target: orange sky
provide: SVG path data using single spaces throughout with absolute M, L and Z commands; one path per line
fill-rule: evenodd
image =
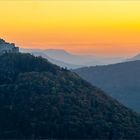
M 95 1 L 97 0 L 60 0 L 62 1 L 56 0 L 0 0 L 0 37 L 6 39 L 7 41 L 14 42 L 19 46 L 23 48 L 39 48 L 43 49 L 52 48 L 63 49 L 67 50 L 71 52 L 78 53 L 108 55 L 132 55 L 140 52 L 140 1 L 136 1 L 126 0 L 122 1 L 116 0 L 109 1 L 101 0 Z

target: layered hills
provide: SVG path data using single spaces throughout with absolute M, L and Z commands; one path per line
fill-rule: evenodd
M 61 139 L 130 139 L 140 139 L 140 116 L 136 113 L 120 104 L 120 103 L 108 96 L 101 90 L 98 89 L 79 77 L 78 75 L 65 69 L 52 64 L 45 59 L 39 57 L 35 57 L 29 54 L 22 54 L 5 54 L 0 57 L 0 128 L 0 139 L 44 139 L 48 138 Z
M 140 84 L 139 86 L 140 80 L 140 61 L 138 60 L 136 61 L 132 61 L 121 63 L 110 65 L 101 66 L 91 67 L 87 67 L 75 70 L 76 74 L 77 73 L 83 78 L 92 84 L 104 90 L 109 95 L 116 99 L 125 105 L 133 109 L 138 112 L 140 112 Z

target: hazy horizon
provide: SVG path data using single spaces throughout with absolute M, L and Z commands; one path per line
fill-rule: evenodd
M 140 140 L 140 48 L 140 0 L 48 0 L 0 0 L 0 116 L 0 140 L 15 139 L 34 139 L 65 139 L 83 139 L 100 140 L 104 139 L 109 140 Z
M 57 51 L 65 51 L 65 52 L 70 54 L 72 55 L 87 56 L 91 57 L 89 56 L 94 57 L 99 57 L 114 58 L 129 58 L 130 56 L 130 58 L 135 56 L 139 54 L 139 52 L 137 53 L 135 53 L 131 55 L 114 55 L 100 54 L 90 53 L 86 53 L 82 52 L 84 53 L 69 51 L 70 50 L 66 50 L 62 48 L 63 49 L 59 48 L 45 48 L 47 49 L 43 48 L 23 48 L 19 46 L 17 46 L 21 49 L 19 50 L 29 50 L 36 51 L 34 50 L 41 51 L 46 51 L 50 50 Z
M 24 0 L 17 1 L 13 0 L 9 1 L 0 0 L 0 12 L 1 22 L 0 31 L 1 29 L 0 37 L 3 38 L 9 42 L 14 42 L 18 46 L 22 48 L 57 49 L 63 49 L 72 53 L 79 54 L 93 54 L 107 56 L 122 56 L 126 57 L 133 56 L 140 52 L 140 38 L 139 40 L 140 32 L 140 1 L 95 1 L 97 0 L 91 1 L 48 1 L 44 0 L 42 1 L 38 0 L 34 1 L 22 1 Z

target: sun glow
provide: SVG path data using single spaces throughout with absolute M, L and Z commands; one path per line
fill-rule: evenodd
M 72 52 L 79 53 L 86 53 L 118 55 L 130 55 L 137 52 L 140 52 L 140 1 L 83 1 L 63 1 L 42 1 L 38 0 L 34 1 L 12 1 L 0 1 L 0 36 L 5 39 L 9 41 L 14 42 L 18 45 L 25 48 L 39 48 L 43 49 L 52 48 L 56 48 L 65 49 Z

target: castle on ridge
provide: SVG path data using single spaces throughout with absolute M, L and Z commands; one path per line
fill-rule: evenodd
M 19 53 L 19 47 L 16 47 L 14 43 L 9 43 L 2 39 L 0 39 L 0 55 L 6 53 Z

